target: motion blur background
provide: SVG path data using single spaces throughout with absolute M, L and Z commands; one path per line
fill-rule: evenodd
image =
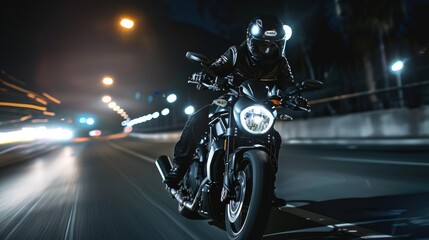
M 335 117 L 349 114 L 400 108 L 419 108 L 429 103 L 428 73 L 429 69 L 427 24 L 428 20 L 429 2 L 424 0 L 358 1 L 335 0 L 315 1 L 220 1 L 206 0 L 170 1 L 40 1 L 36 2 L 6 1 L 1 4 L 0 67 L 1 71 L 0 128 L 2 132 L 20 129 L 25 126 L 59 124 L 68 126 L 79 136 L 87 135 L 90 130 L 100 130 L 104 133 L 122 132 L 126 123 L 134 119 L 134 131 L 142 132 L 180 130 L 187 118 L 184 110 L 188 105 L 196 109 L 208 103 L 217 94 L 206 91 L 202 93 L 187 84 L 187 78 L 200 68 L 184 58 L 185 52 L 190 51 L 203 53 L 213 60 L 220 56 L 229 46 L 239 44 L 244 41 L 247 24 L 253 16 L 266 13 L 275 14 L 293 29 L 292 38 L 287 42 L 286 53 L 297 83 L 307 79 L 317 79 L 324 83 L 324 89 L 305 96 L 312 101 L 313 112 L 309 113 L 290 113 L 297 119 L 317 118 L 330 116 Z M 120 25 L 121 18 L 128 18 L 135 23 L 129 30 Z M 118 106 L 115 111 L 101 100 L 106 95 Z M 391 69 L 392 64 L 399 60 L 403 61 L 403 68 L 395 73 Z M 112 85 L 102 85 L 102 79 L 107 76 L 114 80 Z M 166 99 L 171 93 L 177 96 L 176 102 L 170 103 Z
M 273 210 L 263 239 L 429 239 L 429 177 L 427 173 L 429 145 L 429 40 L 427 24 L 429 20 L 429 0 L 268 0 L 260 1 L 238 0 L 89 0 L 26 1 L 17 0 L 0 2 L 0 239 L 224 239 L 226 232 L 207 221 L 186 220 L 177 211 L 177 204 L 165 191 L 153 161 L 160 155 L 170 155 L 189 114 L 212 101 L 219 93 L 197 90 L 187 83 L 188 77 L 201 68 L 184 57 L 187 51 L 199 52 L 214 60 L 232 45 L 240 45 L 245 39 L 247 24 L 254 16 L 267 13 L 276 15 L 293 30 L 286 46 L 286 54 L 297 82 L 315 78 L 325 84 L 321 90 L 303 93 L 310 101 L 312 112 L 289 112 L 294 121 L 277 122 L 275 127 L 283 137 L 276 183 L 276 194 L 287 199 L 288 206 Z

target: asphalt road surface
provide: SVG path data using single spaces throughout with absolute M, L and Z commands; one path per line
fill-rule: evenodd
M 47 153 L 19 163 L 0 168 L 0 239 L 206 239 L 226 239 L 226 232 L 207 220 L 187 220 L 177 212 L 177 204 L 166 192 L 153 162 L 158 155 L 166 154 L 171 156 L 174 143 L 150 142 L 137 139 L 125 138 L 112 140 L 100 139 L 61 146 Z M 287 199 L 288 205 L 280 209 L 274 208 L 263 239 L 429 239 L 429 149 L 419 149 L 410 150 L 387 147 L 382 149 L 372 148 L 347 148 L 331 146 L 282 146 L 280 168 L 277 178 L 277 195 Z

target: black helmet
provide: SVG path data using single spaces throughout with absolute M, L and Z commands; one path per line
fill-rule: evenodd
M 260 15 L 262 16 L 255 17 L 250 23 L 247 29 L 247 46 L 250 53 L 253 59 L 257 61 L 262 60 L 275 60 L 283 56 L 285 47 L 286 37 L 285 31 L 283 27 L 283 23 L 275 16 L 269 15 Z

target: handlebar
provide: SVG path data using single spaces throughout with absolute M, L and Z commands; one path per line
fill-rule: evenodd
M 188 80 L 188 83 L 199 85 L 201 85 L 207 88 L 212 90 L 217 91 L 222 90 L 219 87 L 212 84 L 208 84 L 203 82 L 194 81 Z
M 201 81 L 198 81 L 188 80 L 188 83 L 193 84 L 200 85 L 198 86 L 203 86 L 208 89 L 215 91 L 227 90 L 229 94 L 237 96 L 239 95 L 239 91 L 236 90 L 231 84 L 227 84 L 228 88 L 223 88 L 219 87 L 216 83 L 218 79 L 219 78 L 215 78 L 214 83 L 209 84 Z M 283 100 L 281 106 L 289 108 L 293 110 L 300 110 L 308 112 L 311 112 L 311 109 L 309 108 L 302 107 L 294 103 L 289 100 L 289 97 L 297 94 L 301 92 L 297 91 L 291 94 L 287 94 L 286 92 L 280 92 L 280 90 L 278 90 L 278 91 L 275 95 L 279 96 Z M 228 82 L 227 79 L 226 82 Z
M 286 104 L 289 108 L 302 110 L 307 112 L 311 112 L 311 109 L 309 108 L 305 108 L 297 105 L 289 101 L 286 101 Z

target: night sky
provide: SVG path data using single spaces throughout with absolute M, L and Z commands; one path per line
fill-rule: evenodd
M 325 64 L 326 60 L 335 61 L 334 57 L 328 52 L 334 50 L 338 40 L 329 41 L 339 34 L 332 29 L 337 23 L 327 18 L 328 6 L 332 7 L 333 1 L 304 0 L 300 1 L 231 1 L 197 0 L 177 1 L 173 0 L 151 1 L 84 1 L 2 1 L 1 9 L 0 69 L 26 83 L 26 87 L 53 95 L 63 102 L 60 107 L 54 110 L 61 114 L 71 117 L 79 113 L 91 113 L 102 119 L 117 124 L 121 119 L 99 101 L 102 95 L 109 94 L 133 118 L 158 110 L 166 104 L 163 95 L 174 92 L 179 96 L 180 104 L 191 103 L 198 105 L 208 103 L 201 100 L 193 86 L 186 84 L 187 77 L 200 68 L 184 58 L 186 51 L 201 52 L 214 59 L 224 52 L 230 45 L 239 44 L 245 39 L 245 31 L 248 21 L 255 15 L 269 13 L 275 14 L 294 29 L 294 33 L 287 47 L 287 54 L 295 75 L 299 78 L 305 74 L 301 67 L 304 60 L 302 56 L 302 43 L 309 44 L 314 51 L 313 63 Z M 125 31 L 118 26 L 119 19 L 124 16 L 132 18 L 137 23 L 133 31 Z M 104 75 L 111 75 L 115 80 L 114 86 L 107 88 L 101 85 L 100 81 Z M 322 46 L 322 42 L 318 42 L 319 37 L 331 44 Z M 419 3 L 428 1 L 408 1 Z
M 189 23 L 198 20 L 198 12 L 193 13 L 196 20 L 175 18 L 173 8 L 170 15 L 171 4 L 154 1 L 57 1 L 30 3 L 18 2 L 8 3 L 1 9 L 2 21 L 1 56 L 0 65 L 2 70 L 26 83 L 25 87 L 41 92 L 46 92 L 63 101 L 60 108 L 52 109 L 72 118 L 78 114 L 94 114 L 99 119 L 110 120 L 118 125 L 120 118 L 103 104 L 99 99 L 105 94 L 109 94 L 133 118 L 158 110 L 165 101 L 164 95 L 173 92 L 179 95 L 179 99 L 186 99 L 190 89 L 186 82 L 188 75 L 199 69 L 185 59 L 185 51 L 211 46 L 208 52 L 214 55 L 221 54 L 226 46 L 224 40 L 215 35 L 214 30 Z M 133 31 L 126 31 L 118 25 L 120 17 L 130 17 L 137 23 Z M 106 88 L 100 82 L 104 75 L 112 76 L 116 82 L 112 87 Z M 182 5 L 181 12 L 188 5 Z M 180 95 L 180 90 L 186 93 Z

